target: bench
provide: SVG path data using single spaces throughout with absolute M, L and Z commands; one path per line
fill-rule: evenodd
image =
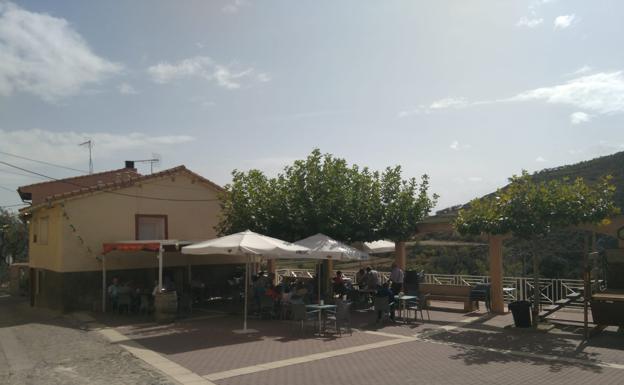
M 426 297 L 426 306 L 429 307 L 429 301 L 433 300 L 441 301 L 464 302 L 464 311 L 469 312 L 478 309 L 478 301 L 471 299 L 471 293 L 472 287 L 464 285 L 434 284 L 429 284 L 421 283 L 419 288 L 421 293 Z

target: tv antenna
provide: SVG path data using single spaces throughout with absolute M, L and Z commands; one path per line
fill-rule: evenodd
M 150 163 L 150 173 L 154 173 L 154 166 L 158 167 L 160 164 L 162 160 L 162 158 L 160 154 L 152 153 L 152 157 L 151 159 L 147 159 L 135 160 L 132 162 L 139 163 Z
M 94 143 L 94 142 L 90 139 L 78 145 L 80 146 L 84 146 L 88 147 L 89 151 L 89 174 L 92 174 L 93 172 L 92 150 Z

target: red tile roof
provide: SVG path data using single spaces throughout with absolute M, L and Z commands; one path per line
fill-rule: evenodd
M 23 200 L 31 200 L 32 204 L 36 205 L 45 201 L 48 197 L 73 191 L 79 188 L 87 188 L 93 186 L 105 184 L 118 181 L 127 180 L 141 176 L 133 167 L 114 170 L 91 174 L 37 183 L 19 187 L 18 192 Z
M 27 193 L 40 185 L 46 185 L 50 186 L 63 185 L 64 188 L 49 188 L 39 191 L 56 191 L 46 196 L 38 196 L 36 202 L 33 196 L 32 206 L 19 210 L 23 212 L 33 210 L 46 203 L 99 191 L 107 191 L 112 192 L 119 189 L 132 186 L 138 183 L 160 178 L 166 176 L 184 173 L 201 182 L 208 185 L 218 191 L 225 191 L 222 187 L 215 183 L 187 169 L 184 165 L 176 167 L 147 175 L 141 175 L 137 173 L 135 169 L 124 169 L 111 171 L 101 174 L 114 173 L 125 170 L 129 170 L 134 171 L 122 175 L 106 182 L 96 178 L 97 182 L 87 185 L 86 181 L 94 181 L 91 179 L 80 179 L 80 183 L 75 180 L 88 176 L 83 176 L 74 178 L 70 178 L 20 187 L 18 191 Z M 145 199 L 155 199 L 170 200 L 163 197 L 141 197 Z M 122 195 L 124 193 L 115 193 Z

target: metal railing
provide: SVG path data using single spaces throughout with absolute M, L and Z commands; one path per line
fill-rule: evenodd
M 540 292 L 540 302 L 543 304 L 554 304 L 557 300 L 565 299 L 568 295 L 576 293 L 583 293 L 583 279 L 554 279 L 542 278 L 539 280 Z M 532 301 L 534 288 L 534 281 L 532 277 L 503 277 L 504 298 L 506 302 L 521 300 L 528 300 Z M 422 283 L 473 286 L 479 283 L 490 283 L 490 276 L 466 275 L 433 274 L 424 274 Z M 306 269 L 279 269 L 276 273 L 281 277 L 287 276 L 301 278 L 311 278 L 315 274 L 314 270 Z M 356 271 L 346 271 L 342 270 L 343 274 L 351 279 L 355 279 Z M 389 272 L 380 272 L 384 281 L 388 279 Z M 601 281 L 596 281 L 591 284 L 597 287 Z

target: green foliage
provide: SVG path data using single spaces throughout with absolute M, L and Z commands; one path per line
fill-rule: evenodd
M 619 212 L 612 200 L 615 188 L 611 183 L 611 177 L 605 177 L 594 185 L 587 185 L 581 177 L 571 182 L 567 179 L 536 182 L 526 171 L 520 176 L 513 176 L 510 180 L 510 184 L 503 189 L 498 190 L 492 197 L 473 200 L 468 209 L 461 210 L 455 223 L 456 229 L 462 234 L 511 234 L 516 237 L 527 240 L 548 236 L 552 230 L 577 225 L 583 223 L 598 223 Z
M 393 168 L 387 168 L 381 178 L 381 201 L 383 209 L 383 217 L 381 227 L 381 232 L 382 238 L 387 238 L 396 241 L 403 241 L 409 239 L 413 234 L 417 224 L 428 214 L 435 205 L 438 196 L 435 193 L 431 199 L 428 195 L 429 180 L 427 175 L 423 175 L 420 184 L 413 178 L 406 180 L 402 179 L 400 165 Z
M 346 161 L 315 149 L 306 159 L 296 161 L 275 178 L 268 178 L 260 171 L 254 169 L 247 172 L 233 171 L 233 182 L 225 187 L 226 191 L 221 196 L 222 215 L 216 230 L 222 235 L 249 229 L 264 234 L 292 241 L 306 237 L 320 232 L 345 242 L 369 241 L 387 237 L 396 240 L 407 240 L 413 233 L 417 223 L 427 215 L 435 203 L 436 196 L 428 198 L 428 177 L 424 175 L 420 184 L 414 178 L 402 181 L 400 167 L 388 168 L 381 174 L 355 165 L 349 166 Z
M 429 247 L 416 244 L 409 251 L 406 270 L 414 270 L 418 271 L 423 270 L 427 273 L 440 274 L 486 275 L 488 270 L 487 259 L 487 245 L 479 246 L 465 246 L 461 247 L 451 246 L 445 246 Z
M 24 222 L 20 220 L 18 216 L 8 211 L 0 209 L 0 275 L 4 275 L 6 268 L 7 257 L 11 256 L 14 262 L 27 261 L 28 234 L 26 226 Z

